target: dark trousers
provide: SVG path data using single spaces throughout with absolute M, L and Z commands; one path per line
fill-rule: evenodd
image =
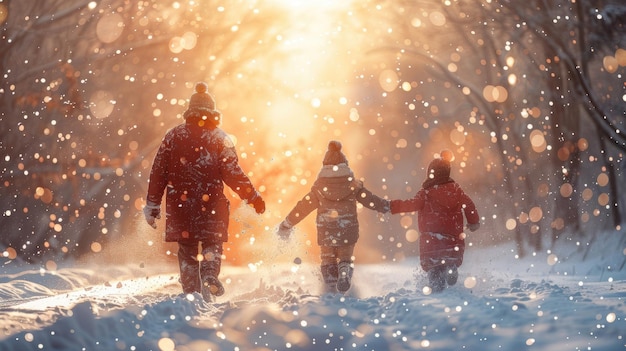
M 353 259 L 353 253 L 355 245 L 346 245 L 342 246 L 320 246 L 321 254 L 321 271 L 325 283 L 332 285 L 337 283 L 339 270 L 338 268 L 340 264 L 346 264 L 349 266 L 351 275 Z
M 203 242 L 189 243 L 179 242 L 178 256 L 180 272 L 180 280 L 184 293 L 188 294 L 201 291 L 202 282 L 206 281 L 208 277 L 218 277 L 221 269 L 221 260 L 223 249 L 223 243 L 207 243 Z

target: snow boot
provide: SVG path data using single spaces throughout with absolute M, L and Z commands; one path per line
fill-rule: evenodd
M 209 276 L 203 283 L 201 292 L 202 296 L 205 301 L 210 302 L 213 300 L 212 296 L 221 296 L 226 292 L 221 282 L 215 277 Z
M 350 289 L 353 270 L 352 266 L 350 262 L 340 262 L 338 265 L 338 271 L 337 290 L 342 293 L 344 293 Z
M 326 294 L 327 293 L 337 293 L 337 284 L 338 268 L 336 264 L 329 264 L 327 265 L 321 265 L 321 271 L 324 283 L 324 285 L 322 293 Z
M 179 281 L 182 286 L 184 294 L 192 294 L 197 292 L 201 292 L 201 286 L 200 279 L 197 262 L 195 264 L 187 262 L 182 262 L 180 266 L 180 276 Z
M 446 281 L 448 285 L 448 286 L 452 286 L 456 284 L 458 279 L 458 271 L 457 267 L 453 265 L 454 266 L 448 266 L 446 269 Z
M 433 292 L 442 292 L 445 287 L 446 282 L 445 275 L 445 269 L 443 266 L 439 266 L 432 269 L 428 272 L 429 285 Z

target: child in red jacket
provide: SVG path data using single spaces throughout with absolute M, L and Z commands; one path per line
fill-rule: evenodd
M 392 214 L 410 212 L 418 212 L 418 226 L 420 233 L 420 239 L 419 246 L 421 267 L 427 272 L 431 289 L 435 292 L 441 291 L 448 285 L 455 285 L 458 278 L 458 267 L 462 264 L 465 247 L 464 216 L 467 220 L 469 230 L 474 231 L 479 228 L 479 217 L 473 202 L 450 176 L 452 153 L 445 149 L 439 158 L 435 158 L 428 167 L 427 176 L 421 188 L 413 198 L 408 200 L 392 200 L 390 205 Z

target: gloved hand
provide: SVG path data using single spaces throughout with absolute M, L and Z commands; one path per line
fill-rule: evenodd
M 472 223 L 468 224 L 468 229 L 472 232 L 473 232 L 479 229 L 480 228 L 480 224 L 479 222 L 477 223 Z
M 154 228 L 158 227 L 156 226 L 156 220 L 161 218 L 160 211 L 160 205 L 155 204 L 150 202 L 149 202 L 144 206 L 143 210 L 145 218 L 147 223 Z
M 293 226 L 292 226 L 285 220 L 280 223 L 280 224 L 277 231 L 277 234 L 281 240 L 288 240 L 290 236 L 293 231 Z
M 253 199 L 252 199 L 251 203 L 255 210 L 257 214 L 261 214 L 264 213 L 266 208 L 265 203 L 261 196 L 259 195 L 258 195 Z

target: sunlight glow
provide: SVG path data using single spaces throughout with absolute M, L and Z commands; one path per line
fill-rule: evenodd
M 8 16 L 8 10 L 7 5 L 0 3 L 0 24 L 3 24 L 6 20 Z
M 289 10 L 295 13 L 300 13 L 304 11 L 308 11 L 314 9 L 324 11 L 334 10 L 337 11 L 342 10 L 348 8 L 351 2 L 349 1 L 320 0 L 315 1 L 295 0 L 270 0 L 270 2 Z

